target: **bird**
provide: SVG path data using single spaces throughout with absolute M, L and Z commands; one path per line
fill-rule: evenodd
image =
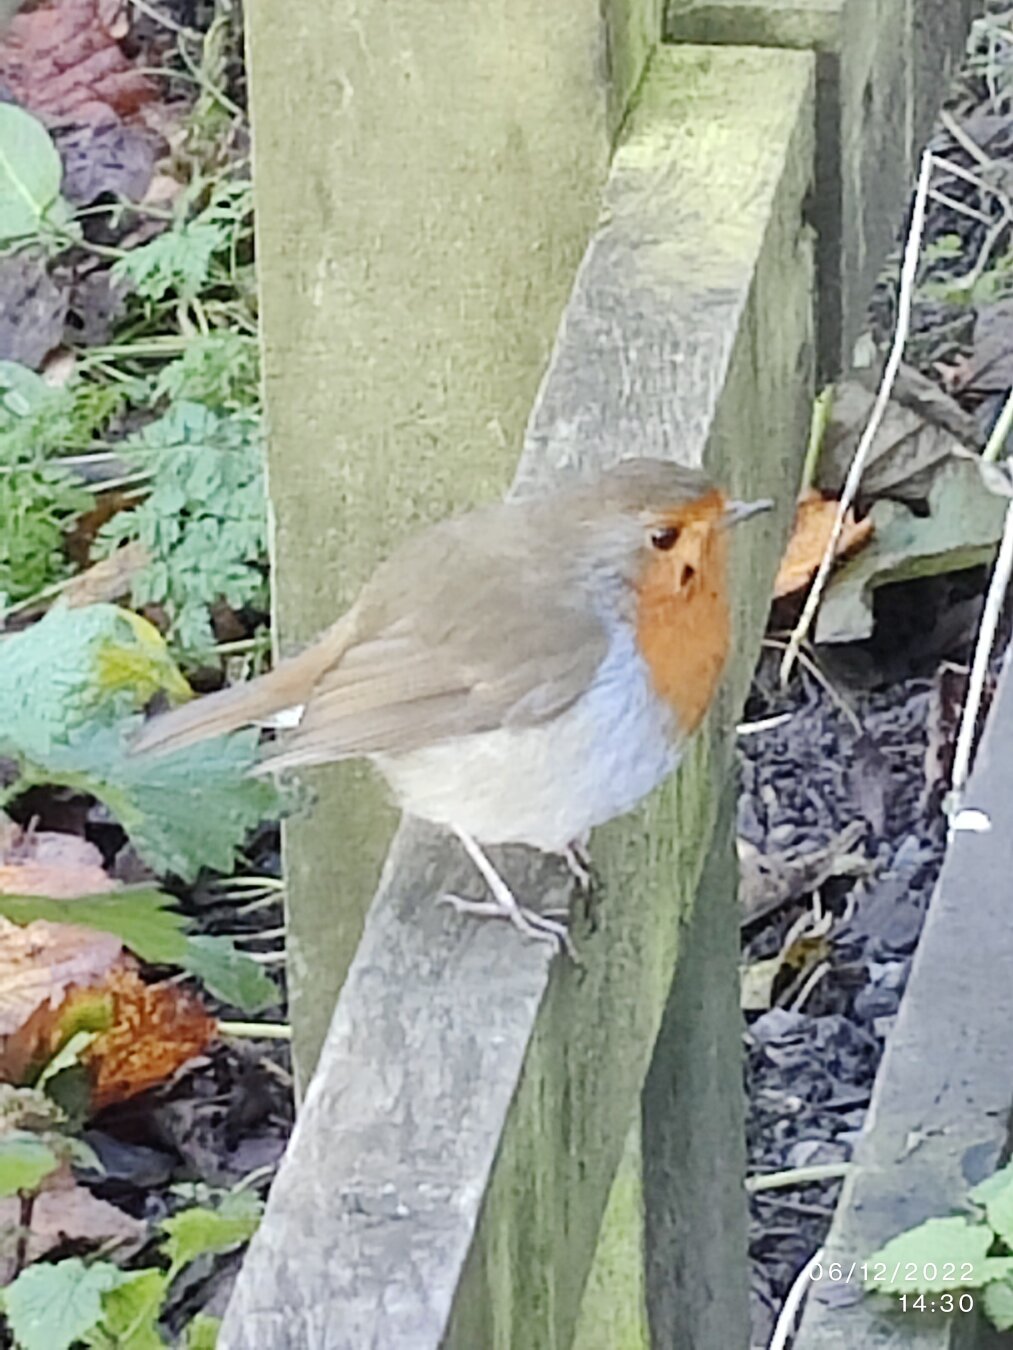
M 368 758 L 386 780 L 401 810 L 453 832 L 487 884 L 487 900 L 442 897 L 463 912 L 507 918 L 527 936 L 571 947 L 565 924 L 519 902 L 486 853 L 488 846 L 521 843 L 565 858 L 583 876 L 590 830 L 631 810 L 674 770 L 713 698 L 731 643 L 727 528 L 773 506 L 772 501 L 732 501 L 701 469 L 659 459 L 627 458 L 591 478 L 571 478 L 543 495 L 508 499 L 443 520 L 399 542 L 366 583 L 350 608 L 305 649 L 254 680 L 224 689 L 149 719 L 132 746 L 135 753 L 167 753 L 256 724 L 287 725 L 257 772 L 292 769 L 356 757 Z

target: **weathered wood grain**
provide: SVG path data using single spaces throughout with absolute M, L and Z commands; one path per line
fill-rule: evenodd
M 670 41 L 745 44 L 814 50 L 818 57 L 817 100 L 817 181 L 810 214 L 819 234 L 819 334 L 822 374 L 829 379 L 850 365 L 852 346 L 863 328 L 873 282 L 897 236 L 907 195 L 916 176 L 918 161 L 944 97 L 949 79 L 959 64 L 973 16 L 981 12 L 984 0 L 667 0 L 665 28 Z

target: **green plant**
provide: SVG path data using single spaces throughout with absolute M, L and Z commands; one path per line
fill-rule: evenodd
M 867 1293 L 891 1295 L 908 1310 L 920 1311 L 939 1302 L 929 1296 L 964 1290 L 983 1290 L 981 1304 L 990 1321 L 1000 1330 L 1013 1329 L 1013 1163 L 1009 1164 L 968 1192 L 969 1214 L 931 1219 L 898 1235 L 863 1263 Z
M 4 796 L 10 800 L 36 784 L 62 784 L 102 799 L 123 825 L 143 857 L 154 868 L 192 879 L 203 866 L 229 871 L 248 830 L 278 810 L 279 798 L 271 783 L 248 775 L 256 760 L 256 734 L 239 735 L 165 756 L 137 756 L 130 754 L 130 739 L 140 720 L 135 711 L 162 688 L 177 700 L 190 692 L 155 629 L 140 617 L 111 605 L 96 605 L 74 610 L 56 608 L 34 626 L 0 643 L 0 754 L 14 760 L 20 772 Z
M 159 1225 L 162 1236 L 158 1253 L 168 1267 L 154 1266 L 128 1272 L 109 1261 L 74 1258 L 53 1263 L 37 1262 L 23 1270 L 0 1295 L 0 1304 L 18 1350 L 68 1350 L 79 1341 L 92 1350 L 153 1350 L 166 1344 L 159 1325 L 175 1279 L 201 1256 L 231 1251 L 249 1240 L 261 1220 L 262 1204 L 251 1192 L 239 1190 L 222 1194 L 213 1202 L 184 1209 Z M 184 1342 L 188 1350 L 206 1350 L 214 1345 L 218 1321 L 201 1314 L 188 1329 Z
M 59 192 L 63 173 L 60 158 L 49 134 L 40 122 L 25 110 L 12 103 L 2 103 L 0 107 L 0 247 L 29 238 L 37 240 L 64 232 L 71 213 Z
M 137 508 L 117 514 L 99 533 L 100 548 L 108 552 L 131 540 L 140 541 L 150 562 L 135 581 L 131 597 L 135 605 L 155 604 L 164 607 L 170 641 L 183 656 L 196 661 L 206 656 L 215 642 L 211 622 L 211 606 L 223 599 L 235 610 L 248 606 L 267 610 L 267 582 L 263 561 L 266 551 L 266 517 L 259 419 L 254 414 L 221 416 L 200 403 L 174 403 L 166 414 L 120 446 L 123 459 L 150 473 L 150 493 Z

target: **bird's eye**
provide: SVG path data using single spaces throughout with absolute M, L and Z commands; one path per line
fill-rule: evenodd
M 670 526 L 651 532 L 651 543 L 654 548 L 660 551 L 668 551 L 673 548 L 679 537 L 679 531 L 676 527 Z

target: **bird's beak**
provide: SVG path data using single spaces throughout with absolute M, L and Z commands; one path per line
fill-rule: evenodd
M 773 509 L 775 503 L 770 499 L 760 499 L 752 502 L 734 501 L 728 501 L 725 505 L 722 522 L 725 527 L 733 526 L 753 516 Z

